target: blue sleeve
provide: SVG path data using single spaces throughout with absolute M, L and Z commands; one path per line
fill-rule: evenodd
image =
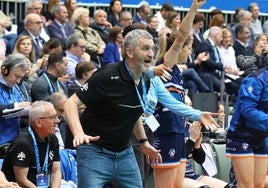
M 255 77 L 250 77 L 246 79 L 245 79 L 241 85 L 239 96 L 240 100 L 239 99 L 240 105 L 240 112 L 249 122 L 254 123 L 255 126 L 260 125 L 265 125 L 267 130 L 268 126 L 268 115 L 260 106 L 261 102 L 267 103 L 268 102 L 263 99 L 267 100 L 267 96 L 268 92 L 267 92 L 263 82 L 259 79 Z
M 174 113 L 178 115 L 189 119 L 195 121 L 199 121 L 202 113 L 200 110 L 196 110 L 177 100 L 171 95 L 165 87 L 163 83 L 160 79 L 160 78 L 156 76 L 152 80 L 154 86 L 157 91 L 158 102 L 159 102 L 167 108 Z
M 115 53 L 116 53 L 114 49 L 114 46 L 111 44 L 107 44 L 107 45 L 104 50 L 103 57 L 102 55 L 103 59 L 103 65 L 105 65 L 111 63 L 117 62 L 115 57 Z
M 144 73 L 150 78 L 154 78 L 155 76 L 154 72 L 155 66 L 150 66 L 149 70 L 147 71 L 149 72 Z

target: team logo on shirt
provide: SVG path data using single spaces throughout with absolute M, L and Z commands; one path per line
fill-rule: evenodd
M 86 83 L 82 85 L 80 89 L 82 90 L 80 91 L 87 91 L 88 89 L 88 83 Z
M 54 157 L 54 155 L 53 151 L 50 151 L 49 154 L 50 161 L 52 161 Z
M 243 150 L 247 150 L 249 145 L 246 143 L 242 143 L 242 145 L 241 146 Z
M 171 148 L 168 153 L 171 158 L 173 158 L 174 157 L 176 152 L 174 148 Z
M 252 93 L 253 89 L 252 85 L 251 87 L 250 85 L 247 89 L 248 92 L 251 93 Z
M 111 76 L 111 80 L 115 80 L 119 79 L 119 76 Z
M 20 152 L 17 156 L 17 157 L 19 161 L 25 161 L 23 160 L 27 157 L 26 156 L 24 152 Z

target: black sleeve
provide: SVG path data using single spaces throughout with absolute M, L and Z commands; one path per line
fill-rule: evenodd
M 204 163 L 206 154 L 205 153 L 202 147 L 201 147 L 197 149 L 195 147 L 193 150 L 193 158 L 197 163 L 202 164 Z
M 185 146 L 186 152 L 186 157 L 187 159 L 192 158 L 192 157 L 194 146 L 195 143 L 191 140 L 189 138 L 186 142 L 186 148 Z

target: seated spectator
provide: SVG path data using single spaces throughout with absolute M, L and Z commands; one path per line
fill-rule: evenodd
M 122 11 L 119 16 L 119 26 L 120 26 L 124 28 L 128 27 L 128 26 L 132 25 L 132 16 L 131 12 L 127 11 Z
M 204 23 L 206 18 L 205 18 L 204 14 L 201 13 L 197 13 L 194 18 L 192 27 L 193 37 L 194 37 L 192 46 L 194 53 L 195 51 L 198 46 L 200 42 L 204 40 L 203 35 L 201 31 L 202 27 L 203 29 Z
M 199 67 L 198 68 L 198 73 L 200 77 L 209 88 L 211 91 L 215 92 L 220 92 L 221 90 L 221 77 L 219 73 L 220 72 L 225 71 L 223 70 L 228 69 L 231 67 L 228 65 L 224 66 L 222 63 L 219 53 L 216 46 L 220 45 L 222 38 L 222 30 L 220 27 L 214 26 L 210 28 L 208 39 L 205 40 L 201 42 L 196 50 L 195 54 L 197 57 L 199 53 L 204 53 L 202 52 L 209 54 L 209 59 L 200 63 Z
M 248 11 L 252 13 L 251 21 L 250 25 L 252 30 L 252 34 L 255 40 L 258 35 L 263 34 L 263 29 L 261 21 L 259 19 L 259 5 L 257 3 L 253 2 L 254 3 L 250 3 L 248 7 Z
M 30 0 L 25 4 L 26 12 L 26 18 L 27 16 L 27 15 L 33 13 L 39 15 L 42 22 L 43 23 L 41 28 L 40 35 L 41 38 L 45 40 L 43 41 L 48 41 L 50 38 L 48 34 L 47 28 L 46 25 L 46 18 L 42 15 L 41 15 L 43 8 L 43 1 L 37 0 Z M 18 23 L 17 34 L 20 35 L 25 29 L 25 19 L 23 22 L 23 20 Z
M 68 96 L 70 97 L 86 82 L 92 75 L 97 69 L 95 63 L 93 62 L 82 61 L 77 64 L 75 68 L 76 79 L 68 88 Z
M 153 40 L 155 45 L 154 48 L 154 53 L 156 56 L 159 46 L 158 37 L 158 33 L 157 29 L 159 24 L 158 18 L 154 15 L 152 15 L 148 17 L 147 20 L 147 28 L 146 28 L 149 33 L 153 36 Z
M 175 31 L 177 31 L 181 23 L 181 18 L 179 13 L 175 11 L 174 11 L 172 12 L 171 12 L 167 18 L 165 23 L 165 27 L 164 27 L 159 31 L 159 35 L 164 35 L 168 33 L 170 34 Z
M 74 78 L 75 80 L 75 68 L 78 63 L 82 61 L 90 61 L 90 57 L 85 51 L 86 46 L 86 42 L 83 36 L 74 33 L 69 36 L 67 40 L 67 48 L 66 55 L 68 63 L 67 74 L 70 74 L 73 82 Z
M 15 44 L 15 46 L 13 52 L 14 53 L 21 53 L 27 58 L 30 68 L 29 66 L 29 71 L 25 76 L 25 81 L 26 81 L 29 88 L 31 87 L 33 82 L 37 79 L 38 75 L 38 72 L 46 66 L 47 62 L 47 58 L 46 56 L 38 59 L 35 58 L 35 53 L 33 41 L 31 37 L 26 35 L 22 35 L 21 37 L 20 35 Z
M 51 38 L 57 38 L 61 41 L 64 48 L 65 49 L 66 49 L 66 45 L 67 37 L 75 31 L 69 23 L 67 23 L 68 17 L 68 13 L 66 7 L 63 5 L 56 5 L 55 7 L 54 5 L 52 12 L 54 16 L 54 19 L 47 27 L 50 37 Z
M 68 23 L 69 21 L 72 26 L 73 24 L 71 21 L 74 10 L 77 8 L 77 1 L 75 0 L 65 0 L 64 3 L 64 4 L 67 9 L 68 15 L 68 20 L 69 18 Z
M 255 55 L 256 55 L 257 60 L 257 64 L 256 64 L 258 68 L 263 67 L 264 62 L 263 61 L 264 55 L 263 53 L 267 45 L 267 42 L 268 38 L 266 34 L 261 34 L 257 36 L 256 36 L 253 47 Z
M 92 62 L 93 60 L 96 64 L 101 65 L 102 59 L 102 55 L 104 51 L 104 49 L 106 45 L 104 41 L 101 38 L 97 31 L 89 27 L 90 23 L 89 12 L 89 10 L 85 8 L 79 7 L 74 12 L 72 19 L 73 21 L 76 25 L 75 29 L 75 33 L 79 34 L 84 37 L 84 38 L 86 42 L 86 52 L 90 55 Z
M 213 27 L 214 26 L 221 27 L 219 28 L 224 28 L 226 26 L 225 19 L 223 14 L 216 14 L 216 16 L 215 14 L 209 24 L 209 28 Z M 209 30 L 210 29 L 206 30 L 203 34 L 203 38 L 206 39 L 208 38 Z
M 147 4 L 142 4 L 138 9 L 136 14 L 133 18 L 133 23 L 134 23 L 138 22 L 143 24 L 143 25 L 147 26 L 147 18 L 151 13 L 151 9 L 149 5 Z
M 12 54 L 5 58 L 5 59 L 1 65 L 0 86 L 0 115 L 0 144 L 4 144 L 13 141 L 19 133 L 20 128 L 19 121 L 19 117 L 15 117 L 7 119 L 3 117 L 3 111 L 9 109 L 9 110 L 13 109 L 29 107 L 31 103 L 23 101 L 19 91 L 15 86 L 18 82 L 19 83 L 26 73 L 28 71 L 29 65 L 24 55 L 17 53 L 16 54 Z
M 103 66 L 110 63 L 119 62 L 123 59 L 121 52 L 121 48 L 123 41 L 123 37 L 122 32 L 123 34 L 123 28 L 118 26 L 114 26 L 111 31 L 109 37 L 109 42 L 104 49 L 102 66 Z
M 94 22 L 89 25 L 89 26 L 98 32 L 102 40 L 107 44 L 108 42 L 109 35 L 111 28 L 112 30 L 112 25 L 107 20 L 107 14 L 104 10 L 100 9 L 99 9 L 94 12 L 94 18 L 93 16 Z
M 59 121 L 55 110 L 52 104 L 48 102 L 42 101 L 37 101 L 31 105 L 29 113 L 29 119 L 30 125 L 27 130 L 22 131 L 16 139 L 11 145 L 8 150 L 6 156 L 4 160 L 2 169 L 6 176 L 8 181 L 16 181 L 20 187 L 37 187 L 41 186 L 46 187 L 60 187 L 61 181 L 61 174 L 59 152 L 59 148 L 58 141 L 55 135 L 55 129 L 56 125 Z
M 53 8 L 59 5 L 60 4 L 60 0 L 48 0 L 47 3 L 47 8 L 46 10 L 42 10 L 41 15 L 42 13 L 42 17 L 43 15 L 45 19 L 45 25 L 47 26 L 53 22 L 54 18 L 53 12 Z
M 237 38 L 236 33 L 236 27 L 238 24 L 242 24 L 247 26 L 249 29 L 248 46 L 249 44 L 252 48 L 253 47 L 254 41 L 254 37 L 252 29 L 250 25 L 251 24 L 252 14 L 251 12 L 243 10 L 242 10 L 238 13 L 237 17 L 239 22 L 231 27 L 232 34 L 235 42 Z
M 246 76 L 253 72 L 257 69 L 257 65 L 259 64 L 257 61 L 256 55 L 255 55 L 253 47 L 250 46 L 248 40 L 249 42 L 250 34 L 250 30 L 248 26 L 244 24 L 237 24 L 235 29 L 236 39 L 236 40 L 233 47 L 235 52 L 236 62 L 237 65 L 240 70 L 245 71 L 244 76 Z
M 121 0 L 111 0 L 110 3 L 108 14 L 107 21 L 113 25 L 111 26 L 120 26 L 119 19 L 120 16 L 119 16 L 122 10 L 122 4 Z
M 226 28 L 225 28 L 223 29 L 222 30 L 222 38 L 221 45 L 217 47 L 219 51 L 220 56 L 223 64 L 225 65 L 229 65 L 230 67 L 230 69 L 229 70 L 225 72 L 225 80 L 226 92 L 229 94 L 233 94 L 237 95 L 237 93 L 239 89 L 241 81 L 243 78 L 243 71 L 239 71 L 241 70 L 237 67 L 235 53 L 233 46 L 233 41 L 232 34 L 230 30 Z
M 163 3 L 161 8 L 160 10 L 156 12 L 155 16 L 158 18 L 159 24 L 157 29 L 158 33 L 165 25 L 166 20 L 170 14 L 170 13 L 174 11 L 174 8 L 172 4 L 166 2 L 164 3 Z
M 33 13 L 26 15 L 25 22 L 25 29 L 19 36 L 23 35 L 27 35 L 31 37 L 34 42 L 35 56 L 37 58 L 41 57 L 40 56 L 40 52 L 43 47 L 43 45 L 45 42 L 45 41 L 40 35 L 41 30 L 43 23 L 39 15 L 35 14 L 36 13 Z
M 45 57 L 45 55 L 48 59 L 48 55 L 51 54 L 58 52 L 62 52 L 63 50 L 63 48 L 60 40 L 56 38 L 51 38 L 50 40 L 45 43 L 41 52 L 40 51 L 41 57 Z M 45 70 L 46 70 L 46 64 L 45 67 L 42 68 Z
M 31 92 L 32 98 L 33 101 L 40 100 L 47 100 L 48 97 L 52 94 L 56 92 L 61 92 L 65 94 L 67 97 L 67 89 L 65 85 L 65 84 L 58 80 L 58 78 L 63 76 L 67 70 L 67 63 L 68 65 L 67 59 L 63 53 L 62 52 L 58 52 L 56 53 L 50 54 L 48 58 L 47 71 L 42 74 L 41 76 L 36 79 L 31 88 Z

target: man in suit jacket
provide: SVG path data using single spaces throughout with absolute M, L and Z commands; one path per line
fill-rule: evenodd
M 51 22 L 48 26 L 48 31 L 51 38 L 57 38 L 62 42 L 64 49 L 66 49 L 66 45 L 67 37 L 74 32 L 74 30 L 72 26 L 68 23 L 66 23 L 66 22 L 68 18 L 68 14 L 67 9 L 64 5 L 60 4 L 61 5 L 57 5 L 54 7 L 52 12 L 54 16 L 54 21 Z
M 32 39 L 34 44 L 35 54 L 36 59 L 39 58 L 41 49 L 43 48 L 43 43 L 44 45 L 45 41 L 40 35 L 40 34 L 42 27 L 43 23 L 41 19 L 40 15 L 33 13 L 29 13 L 31 14 L 26 15 L 25 20 L 25 29 L 19 36 L 23 35 L 27 35 L 31 36 Z
M 151 9 L 148 4 L 144 4 L 142 5 L 138 8 L 138 12 L 136 14 L 133 18 L 133 23 L 139 22 L 145 25 L 146 27 L 147 25 L 147 21 L 146 21 L 148 16 L 151 14 Z
M 231 67 L 226 66 L 225 68 L 223 64 L 222 64 L 219 53 L 216 47 L 218 45 L 220 45 L 222 38 L 222 31 L 220 27 L 214 26 L 210 28 L 209 37 L 205 40 L 201 42 L 195 52 L 196 56 L 200 53 L 204 52 L 209 54 L 211 56 L 210 57 L 207 61 L 203 61 L 200 65 L 198 69 L 198 73 L 200 77 L 205 83 L 209 88 L 212 91 L 220 92 L 221 86 L 221 79 L 219 73 L 220 73 L 225 70 L 224 69 L 224 68 L 228 69 Z

